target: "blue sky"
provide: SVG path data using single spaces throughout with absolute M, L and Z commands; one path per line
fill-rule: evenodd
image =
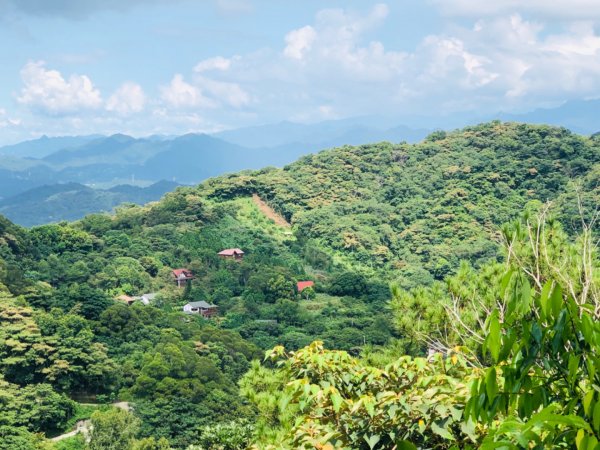
M 361 1 L 207 0 L 0 0 L 0 145 L 45 134 L 56 135 L 122 132 L 137 135 L 209 132 L 234 127 L 290 120 L 307 122 L 375 114 L 399 119 L 412 115 L 432 117 L 467 113 L 482 116 L 500 111 L 518 112 L 556 105 L 570 99 L 600 98 L 600 0 L 494 0 L 398 0 L 383 2 Z

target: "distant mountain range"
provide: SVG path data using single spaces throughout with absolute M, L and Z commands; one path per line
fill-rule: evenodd
M 21 224 L 34 224 L 81 217 L 85 212 L 109 210 L 121 201 L 143 202 L 155 200 L 178 183 L 193 184 L 218 175 L 269 166 L 284 166 L 307 154 L 333 147 L 364 144 L 383 141 L 415 143 L 430 133 L 433 126 L 447 129 L 478 121 L 499 120 L 561 125 L 585 135 L 600 131 L 600 100 L 569 101 L 554 109 L 539 109 L 522 115 L 501 113 L 493 117 L 476 118 L 467 114 L 458 114 L 439 120 L 407 114 L 393 119 L 375 116 L 368 116 L 306 124 L 288 122 L 229 130 L 213 134 L 189 134 L 181 136 L 154 136 L 136 138 L 122 134 L 54 137 L 44 137 L 0 148 L 0 212 Z M 160 183 L 148 191 L 131 191 L 125 196 L 122 185 L 145 186 L 162 180 L 171 180 L 171 185 Z
M 99 212 L 109 212 L 122 203 L 130 203 L 143 204 L 160 199 L 164 194 L 173 190 L 180 185 L 174 182 L 162 181 L 145 188 L 125 185 L 117 186 L 106 190 L 100 189 L 95 189 L 76 183 L 68 183 L 37 187 L 9 198 L 0 201 L 0 213 L 16 223 L 25 226 L 31 226 L 66 220 L 70 221 L 78 219 L 90 213 Z
M 552 125 L 563 126 L 581 134 L 589 135 L 600 131 L 600 99 L 594 100 L 577 100 L 569 101 L 558 107 L 546 109 L 537 109 L 531 112 L 520 114 L 508 114 L 502 113 L 498 115 L 499 119 L 506 121 L 514 121 L 538 124 L 548 124 Z
M 175 137 L 152 136 L 145 138 L 134 138 L 128 135 L 64 137 L 51 138 L 46 137 L 0 148 L 0 198 L 7 198 L 40 186 L 71 182 L 83 184 L 89 187 L 109 187 L 119 184 L 146 184 L 166 179 L 186 184 L 197 183 L 205 179 L 225 173 L 268 166 L 281 166 L 293 162 L 300 156 L 327 148 L 348 144 L 354 145 L 386 140 L 395 142 L 402 141 L 416 142 L 428 134 L 429 130 L 415 130 L 405 127 L 376 128 L 375 124 L 384 120 L 379 118 L 359 118 L 306 125 L 284 122 L 278 124 L 227 131 L 213 135 L 191 134 Z

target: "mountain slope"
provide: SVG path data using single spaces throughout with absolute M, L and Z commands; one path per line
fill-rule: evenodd
M 59 184 L 37 187 L 19 194 L 15 196 L 0 200 L 0 213 L 19 225 L 26 226 L 40 225 L 53 222 L 77 220 L 90 213 L 103 212 L 109 212 L 122 203 L 130 203 L 143 204 L 157 200 L 167 192 L 174 190 L 179 184 L 172 182 L 162 181 L 145 188 L 121 185 L 107 190 L 94 189 L 77 183 Z
M 75 136 L 53 137 L 42 136 L 41 138 L 22 142 L 17 144 L 9 145 L 0 147 L 0 155 L 7 155 L 16 157 L 35 158 L 42 158 L 54 152 L 65 149 L 76 148 L 99 137 L 98 135 L 91 135 L 89 136 Z
M 141 422 L 140 437 L 167 438 L 166 448 L 186 449 L 215 425 L 234 427 L 233 422 L 256 424 L 257 413 L 240 395 L 240 391 L 259 400 L 268 417 L 284 397 L 262 396 L 263 389 L 283 392 L 289 380 L 251 362 L 278 344 L 293 352 L 316 339 L 329 348 L 347 350 L 380 367 L 407 349 L 419 355 L 427 349 L 394 328 L 389 307 L 389 281 L 398 280 L 402 287 L 419 286 L 428 295 L 407 305 L 413 317 L 439 320 L 436 312 L 446 295 L 437 283 L 430 291 L 421 287 L 455 270 L 462 258 L 475 265 L 504 257 L 495 242 L 500 224 L 547 200 L 567 201 L 570 183 L 580 183 L 593 194 L 583 202 L 596 208 L 600 170 L 600 142 L 554 127 L 493 122 L 449 133 L 436 132 L 417 145 L 384 143 L 334 149 L 305 157 L 281 169 L 269 168 L 213 178 L 195 187 L 183 187 L 148 205 L 119 208 L 115 215 L 92 214 L 79 221 L 23 229 L 0 217 L 0 357 L 0 373 L 6 422 L 0 439 L 30 432 L 64 432 L 77 407 L 68 397 L 128 399 Z M 218 305 L 218 320 L 182 314 L 182 306 L 199 300 Z M 290 230 L 265 215 L 255 194 L 292 222 Z M 192 283 L 181 290 L 174 281 L 172 269 L 187 268 L 195 274 Z M 152 303 L 127 305 L 117 300 L 152 292 L 157 294 Z M 241 261 L 219 258 L 218 251 L 239 247 L 246 253 Z M 469 366 L 436 357 L 446 371 Z M 315 281 L 315 289 L 297 294 L 298 281 Z M 364 395 L 364 372 L 356 361 L 358 391 Z M 319 373 L 322 351 L 308 355 Z M 350 356 L 335 352 L 333 370 Z M 563 207 L 560 218 L 567 223 L 576 217 Z M 256 373 L 250 386 L 243 376 L 250 368 Z M 33 421 L 22 421 L 21 410 L 32 411 Z M 386 356 L 376 348 L 393 342 Z M 472 281 L 487 290 L 487 277 Z M 129 192 L 132 188 L 116 187 L 113 192 Z M 469 279 L 464 292 L 475 292 Z M 515 289 L 515 295 L 529 295 L 522 289 Z M 253 397 L 252 384 L 262 391 Z
M 436 132 L 421 143 L 413 145 L 380 144 L 340 148 L 305 157 L 283 169 L 252 175 L 242 174 L 210 180 L 198 188 L 205 195 L 226 198 L 257 192 L 290 221 L 301 239 L 312 241 L 349 265 L 362 265 L 365 270 L 389 271 L 401 276 L 409 284 L 441 279 L 456 268 L 461 259 L 478 261 L 497 257 L 497 247 L 493 240 L 498 226 L 520 214 L 528 202 L 552 200 L 565 191 L 572 180 L 585 176 L 600 162 L 600 142 L 573 134 L 564 128 L 493 122 L 449 133 Z

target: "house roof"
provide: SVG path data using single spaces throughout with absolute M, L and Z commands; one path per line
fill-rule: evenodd
M 175 278 L 180 278 L 181 276 L 182 275 L 186 277 L 187 278 L 191 278 L 193 277 L 193 273 L 188 269 L 184 268 L 179 268 L 181 269 L 174 269 L 172 272 Z
M 228 256 L 243 255 L 244 253 L 241 249 L 237 248 L 233 248 L 229 249 L 226 249 L 218 253 L 219 255 L 224 256 Z
M 190 307 L 195 308 L 203 308 L 208 309 L 213 308 L 217 308 L 217 305 L 213 305 L 208 303 L 205 301 L 198 301 L 196 302 L 191 302 L 186 305 L 187 306 L 189 305 Z
M 305 289 L 309 287 L 313 287 L 314 285 L 314 281 L 301 281 L 297 282 L 297 288 L 298 292 L 300 292 Z
M 130 296 L 123 294 L 116 297 L 116 301 L 117 300 L 125 302 L 133 302 L 134 300 L 134 298 Z

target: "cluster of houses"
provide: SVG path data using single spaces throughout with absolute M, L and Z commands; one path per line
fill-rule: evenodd
M 218 306 L 204 301 L 197 301 L 195 302 L 190 302 L 183 306 L 183 312 L 187 314 L 197 314 L 207 318 L 211 318 L 218 315 Z M 184 288 L 194 277 L 192 271 L 186 268 L 173 269 L 171 273 L 173 281 L 178 288 Z M 149 293 L 134 297 L 126 295 L 121 295 L 115 299 L 130 305 L 138 301 L 145 305 L 149 305 L 156 297 L 157 293 Z M 241 261 L 244 256 L 244 251 L 238 248 L 226 249 L 218 253 L 218 256 L 224 259 L 229 259 L 237 261 Z M 314 281 L 299 281 L 297 284 L 297 292 L 300 293 L 307 288 L 314 287 Z

